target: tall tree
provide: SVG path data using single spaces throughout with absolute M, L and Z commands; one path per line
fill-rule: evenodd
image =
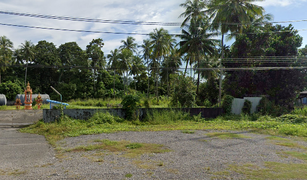
M 27 41 L 26 39 L 25 43 L 22 43 L 21 46 L 20 51 L 21 49 L 21 54 L 24 60 L 26 60 L 25 77 L 25 86 L 26 88 L 27 78 L 27 73 L 28 63 L 33 61 L 35 53 L 34 52 L 34 47 L 35 47 L 33 43 L 31 41 Z
M 111 50 L 107 57 L 109 59 L 108 63 L 108 67 L 115 71 L 117 71 L 118 68 L 119 70 L 119 58 L 120 50 L 116 49 L 112 50 Z
M 57 85 L 58 81 L 57 82 L 58 76 L 57 69 L 52 67 L 60 66 L 61 64 L 57 49 L 55 45 L 51 42 L 48 42 L 44 40 L 43 41 L 39 41 L 35 46 L 34 50 L 35 54 L 35 57 L 33 61 L 33 64 L 42 66 L 42 68 L 35 68 L 28 72 L 28 75 L 31 80 L 31 81 L 35 81 L 30 85 L 34 87 L 36 86 L 36 91 L 38 91 L 42 93 L 49 93 L 53 92 L 51 88 L 50 90 L 50 85 L 55 86 Z M 31 67 L 30 64 L 29 67 Z
M 236 33 L 240 32 L 243 27 L 248 24 L 254 19 L 258 16 L 263 16 L 264 10 L 262 7 L 252 3 L 259 0 L 212 0 L 207 6 L 208 9 L 205 11 L 210 15 L 210 19 L 212 19 L 212 30 L 220 30 L 222 35 L 221 44 L 222 51 L 221 60 L 224 56 L 224 34 L 228 32 Z M 221 72 L 220 79 L 219 102 L 221 104 L 221 92 L 222 74 Z
M 121 49 L 127 49 L 133 52 L 136 52 L 137 48 L 137 43 L 134 42 L 135 40 L 136 39 L 130 36 L 128 36 L 126 41 L 124 40 L 120 41 L 124 44 L 119 47 Z
M 76 42 L 66 42 L 68 43 L 61 44 L 58 49 L 58 51 L 59 57 L 61 61 L 61 65 L 67 67 L 59 69 L 60 73 L 58 82 L 59 81 L 60 83 L 62 81 L 62 77 L 66 77 L 63 80 L 63 82 L 68 83 L 75 78 L 73 77 L 78 73 L 82 73 L 82 71 L 87 71 L 86 69 L 88 66 L 88 61 L 87 61 L 85 52 L 82 50 Z M 79 66 L 84 68 L 75 68 Z
M 193 19 L 191 20 L 191 24 L 192 25 L 188 26 L 188 30 L 182 29 L 182 34 L 178 36 L 181 38 L 180 45 L 181 53 L 186 53 L 189 58 L 191 64 L 193 63 L 197 63 L 197 68 L 199 69 L 202 60 L 207 59 L 215 53 L 215 48 L 217 40 L 213 39 L 212 37 L 216 35 L 216 33 L 209 33 L 207 32 L 209 24 L 208 24 L 206 19 L 204 18 L 200 18 L 202 19 Z M 198 94 L 199 85 L 200 79 L 200 71 L 198 71 L 198 76 L 196 94 Z M 208 60 L 207 63 L 209 63 Z
M 168 31 L 162 28 L 158 29 L 154 29 L 154 31 L 149 34 L 152 53 L 152 60 L 150 65 L 152 69 L 153 74 L 155 74 L 156 84 L 156 96 L 158 100 L 158 76 L 160 68 L 160 66 L 165 57 L 169 55 L 172 48 L 173 48 L 175 40 L 168 32 Z
M 251 67 L 255 68 L 260 67 L 282 67 L 288 70 L 273 70 L 251 71 L 241 71 L 227 72 L 224 86 L 226 93 L 236 97 L 242 97 L 248 95 L 268 95 L 270 100 L 274 101 L 278 105 L 288 107 L 292 106 L 297 94 L 306 87 L 306 71 L 290 68 L 294 66 L 299 66 L 296 58 L 288 58 L 299 55 L 298 54 L 297 48 L 301 46 L 302 38 L 299 36 L 297 31 L 290 25 L 286 27 L 279 25 L 266 24 L 263 28 L 248 27 L 248 29 L 243 29 L 243 32 L 249 32 L 238 35 L 235 42 L 232 47 L 232 58 L 241 58 L 241 62 L 237 63 L 232 61 L 225 61 L 224 66 L 229 68 L 238 67 Z M 265 57 L 264 60 L 260 58 L 250 60 L 246 57 Z M 264 32 L 271 32 L 269 33 L 262 33 Z
M 6 65 L 10 64 L 12 59 L 13 51 L 13 43 L 5 36 L 1 36 L 0 39 L 0 71 L 0 85 L 1 83 L 2 76 L 1 78 L 1 75 L 3 71 L 4 73 L 7 68 Z
M 203 17 L 205 13 L 205 7 L 206 5 L 204 1 L 202 0 L 186 0 L 186 2 L 179 5 L 184 8 L 185 8 L 185 12 L 184 12 L 178 17 L 183 17 L 185 18 L 181 25 L 181 27 L 183 27 L 188 24 L 191 19 L 199 19 L 203 18 Z
M 95 93 L 96 91 L 96 85 L 95 87 L 97 76 L 97 68 L 104 68 L 106 63 L 103 51 L 102 50 L 102 49 L 104 45 L 103 40 L 100 38 L 96 39 L 93 39 L 86 47 L 86 52 L 91 62 L 91 65 L 94 70 L 93 73 L 93 89 Z

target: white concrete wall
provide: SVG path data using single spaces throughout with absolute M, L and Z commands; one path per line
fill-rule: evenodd
M 234 114 L 238 115 L 241 114 L 241 113 L 245 100 L 249 100 L 250 101 L 252 106 L 251 107 L 251 113 L 255 113 L 256 111 L 256 109 L 259 103 L 262 98 L 260 97 L 244 97 L 243 99 L 239 98 L 235 98 L 233 99 L 231 113 Z

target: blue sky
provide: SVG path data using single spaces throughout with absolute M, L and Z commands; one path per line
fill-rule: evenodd
M 94 18 L 114 20 L 126 20 L 156 22 L 183 22 L 178 16 L 185 10 L 178 6 L 186 0 L 183 0 L 88 0 L 54 0 L 50 1 L 42 0 L 0 0 L 0 11 L 6 11 L 22 13 L 51 15 L 77 17 Z M 105 45 L 103 50 L 107 55 L 111 49 L 118 48 L 121 44 L 121 40 L 126 39 L 128 35 L 97 34 L 91 33 L 66 32 L 58 31 L 10 27 L 0 25 L 0 36 L 6 35 L 14 44 L 14 48 L 18 48 L 25 40 L 30 40 L 35 44 L 42 39 L 54 43 L 57 47 L 63 43 L 76 41 L 83 50 L 86 46 L 93 38 L 103 38 Z M 163 26 L 127 25 L 92 23 L 42 19 L 36 18 L 16 16 L 0 14 L 0 23 L 59 28 L 99 31 L 125 32 L 148 33 L 152 32 L 154 28 L 159 28 Z M 275 21 L 303 20 L 307 19 L 307 0 L 267 0 L 257 3 L 265 8 L 266 12 L 272 14 Z M 299 33 L 303 38 L 303 47 L 307 42 L 307 30 L 303 31 L 303 29 L 307 29 L 307 22 L 302 22 L 292 23 L 295 29 L 299 29 Z M 177 34 L 180 33 L 180 29 L 176 27 L 163 27 L 171 33 Z M 149 37 L 141 35 L 133 35 L 136 39 L 137 43 L 141 44 L 144 39 Z M 288 23 L 282 25 L 288 25 Z

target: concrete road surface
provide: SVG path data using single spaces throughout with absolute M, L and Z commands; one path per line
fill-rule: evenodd
M 23 133 L 19 133 L 18 128 L 4 127 L 0 127 L 0 175 L 6 172 L 13 172 L 17 169 L 24 169 L 31 168 L 45 164 L 49 162 L 53 162 L 55 159 L 54 157 L 55 153 L 52 147 L 48 143 L 43 136 L 34 134 Z

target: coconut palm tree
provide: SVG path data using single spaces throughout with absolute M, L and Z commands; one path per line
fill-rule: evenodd
M 224 49 L 223 51 L 224 45 L 224 34 L 228 32 L 236 33 L 240 32 L 242 28 L 252 22 L 252 20 L 259 16 L 263 16 L 264 11 L 263 7 L 253 4 L 253 2 L 260 1 L 262 0 L 212 0 L 207 6 L 208 9 L 205 12 L 209 14 L 210 18 L 212 21 L 212 30 L 220 30 L 222 37 L 221 42 L 222 52 L 221 59 L 223 59 Z M 219 103 L 221 105 L 221 87 L 222 79 L 220 75 L 220 77 Z
M 185 8 L 185 12 L 184 12 L 178 17 L 185 17 L 184 21 L 182 22 L 181 27 L 184 27 L 192 19 L 202 19 L 200 18 L 204 17 L 206 4 L 205 3 L 204 1 L 200 0 L 188 0 L 184 3 L 180 4 L 181 7 Z
M 24 60 L 26 60 L 25 77 L 25 85 L 26 87 L 27 74 L 27 70 L 28 64 L 30 61 L 31 63 L 34 58 L 35 53 L 34 52 L 34 45 L 31 41 L 27 41 L 26 39 L 25 43 L 22 43 L 20 50 L 21 50 L 21 54 Z
M 110 54 L 107 55 L 108 60 L 109 58 L 108 65 L 111 69 L 115 70 L 119 69 L 119 57 L 120 51 L 118 49 L 114 49 L 114 51 L 112 50 L 111 49 Z
M 151 46 L 150 48 L 152 51 L 152 60 L 150 65 L 152 69 L 153 74 L 155 74 L 156 78 L 156 96 L 158 101 L 158 74 L 160 66 L 165 57 L 168 56 L 175 43 L 175 39 L 168 33 L 168 31 L 162 28 L 158 29 L 154 29 L 154 32 L 152 32 L 149 34 L 150 38 L 150 42 Z
M 190 61 L 190 64 L 195 63 L 197 63 L 197 69 L 201 68 L 200 67 L 201 61 L 207 57 L 211 56 L 214 54 L 217 41 L 212 37 L 216 35 L 216 33 L 208 33 L 207 31 L 209 27 L 208 21 L 204 18 L 201 19 L 191 19 L 191 24 L 192 25 L 188 26 L 188 30 L 182 29 L 182 34 L 178 36 L 181 38 L 180 45 L 180 49 L 182 54 L 186 53 L 188 57 L 187 62 Z M 197 86 L 196 94 L 198 94 L 200 78 L 200 71 L 198 71 L 198 75 Z
M 13 52 L 13 43 L 5 36 L 1 36 L 0 39 L 0 64 L 4 66 L 0 66 L 0 85 L 1 83 L 1 73 L 5 71 L 7 67 L 4 65 L 11 63 Z
M 126 41 L 124 40 L 120 41 L 124 44 L 119 47 L 121 49 L 127 49 L 133 52 L 136 52 L 137 48 L 137 43 L 134 43 L 135 40 L 136 39 L 130 36 L 128 36 Z

